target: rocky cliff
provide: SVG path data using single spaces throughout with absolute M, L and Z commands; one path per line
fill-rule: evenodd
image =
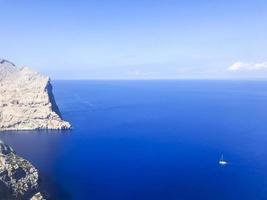
M 40 200 L 44 199 L 39 191 L 38 180 L 38 173 L 37 169 L 33 166 L 26 160 L 16 155 L 13 149 L 9 146 L 5 144 L 0 140 L 0 199 L 10 200 L 17 199 L 23 199 Z
M 0 59 L 0 131 L 7 130 L 22 130 L 45 129 L 66 129 L 70 128 L 70 124 L 62 119 L 60 112 L 54 98 L 52 91 L 52 87 L 49 78 L 38 73 L 26 67 L 19 68 L 9 61 Z

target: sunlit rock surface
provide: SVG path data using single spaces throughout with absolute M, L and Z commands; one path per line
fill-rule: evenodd
M 9 61 L 0 59 L 0 131 L 7 130 L 22 130 L 45 129 L 66 129 L 70 128 L 70 124 L 62 119 L 60 112 L 54 98 L 52 91 L 52 87 L 49 78 L 38 73 L 26 67 L 19 68 Z
M 27 199 L 40 200 L 44 199 L 42 195 L 39 190 L 38 181 L 38 172 L 36 168 L 30 163 L 26 160 L 16 155 L 13 149 L 9 146 L 5 144 L 0 140 L 0 199 Z

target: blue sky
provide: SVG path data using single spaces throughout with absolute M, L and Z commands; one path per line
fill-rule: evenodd
M 43 1 L 29 0 L 0 0 L 1 11 L 0 16 L 1 29 L 0 34 L 0 57 L 5 58 L 15 63 L 19 66 L 25 65 L 51 76 L 54 79 L 147 79 L 170 78 L 206 78 L 210 79 L 223 78 L 237 79 L 242 78 L 267 78 L 267 2 L 262 0 L 142 0 L 75 0 L 47 0 Z

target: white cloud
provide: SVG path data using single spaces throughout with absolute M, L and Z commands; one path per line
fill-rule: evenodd
M 151 72 L 147 72 L 139 70 L 132 70 L 134 71 L 130 71 L 128 74 L 132 76 L 138 77 L 145 76 L 149 76 L 155 74 Z
M 267 69 L 267 62 L 255 63 L 238 62 L 235 63 L 228 67 L 228 70 L 231 71 L 251 71 L 262 70 Z

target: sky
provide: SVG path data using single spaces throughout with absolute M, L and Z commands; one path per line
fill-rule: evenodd
M 0 22 L 1 26 L 0 35 L 0 57 L 9 60 L 19 66 L 28 66 L 55 79 L 192 79 L 267 79 L 267 0 L 261 0 L 74 0 L 0 0 Z

